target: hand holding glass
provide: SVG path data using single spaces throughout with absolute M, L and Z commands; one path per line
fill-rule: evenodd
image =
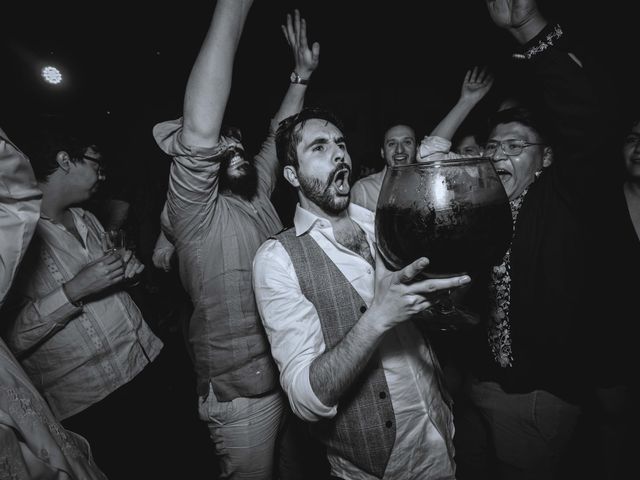
M 108 253 L 112 252 L 121 254 L 126 247 L 126 238 L 125 231 L 121 229 L 116 230 L 107 230 L 101 233 L 101 237 L 102 249 L 104 253 Z

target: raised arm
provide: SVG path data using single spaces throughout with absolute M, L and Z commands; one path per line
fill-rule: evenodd
M 294 62 L 294 72 L 304 83 L 291 82 L 278 111 L 273 119 L 278 123 L 291 115 L 298 113 L 302 109 L 308 81 L 319 63 L 320 46 L 318 42 L 314 42 L 310 49 L 308 44 L 305 18 L 300 17 L 300 12 L 296 9 L 292 18 L 291 14 L 287 14 L 287 20 L 286 25 L 281 26 L 283 33 L 288 44 L 292 51 Z
M 292 73 L 292 80 L 285 94 L 278 110 L 272 120 L 270 132 L 256 157 L 256 165 L 261 187 L 270 196 L 277 184 L 277 178 L 281 175 L 275 147 L 275 132 L 279 123 L 286 118 L 301 111 L 303 105 L 309 79 L 319 63 L 320 45 L 316 42 L 309 48 L 307 37 L 306 22 L 300 15 L 299 11 L 295 10 L 293 15 L 287 14 L 286 25 L 281 25 L 285 38 L 292 52 L 294 61 L 294 69 Z
M 467 71 L 463 82 L 459 99 L 454 106 L 435 128 L 431 132 L 430 136 L 436 136 L 451 140 L 459 127 L 473 109 L 488 92 L 493 84 L 493 76 L 488 72 L 486 68 L 481 69 L 475 67 Z
M 184 100 L 182 141 L 186 144 L 203 147 L 212 147 L 218 143 L 221 126 L 230 90 L 235 55 L 245 22 L 253 0 L 218 0 L 210 25 L 188 79 Z

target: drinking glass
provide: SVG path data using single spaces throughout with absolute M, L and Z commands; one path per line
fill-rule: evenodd
M 114 252 L 122 252 L 126 247 L 126 235 L 124 230 L 120 229 L 111 229 L 105 231 L 101 233 L 101 239 L 102 249 L 104 253 Z
M 386 266 L 392 270 L 399 270 L 421 257 L 427 257 L 430 263 L 419 278 L 443 278 L 467 274 L 472 275 L 500 262 L 509 246 L 512 235 L 512 220 L 507 196 L 490 158 L 484 157 L 466 157 L 458 159 L 436 160 L 407 165 L 387 167 L 378 201 L 375 224 L 379 251 Z M 456 305 L 449 294 L 442 293 L 428 314 L 438 330 L 455 329 L 480 322 L 477 316 Z

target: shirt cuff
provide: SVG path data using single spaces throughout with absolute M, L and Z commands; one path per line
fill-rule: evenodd
M 231 145 L 224 137 L 220 136 L 216 145 L 209 147 L 204 147 L 193 145 L 188 145 L 182 142 L 183 118 L 166 121 L 156 124 L 153 129 L 153 136 L 161 150 L 165 153 L 173 157 L 188 157 L 197 160 L 209 160 L 219 156 L 227 150 Z
M 436 136 L 426 136 L 421 142 L 419 148 L 419 158 L 423 159 L 428 157 L 436 153 L 449 153 L 451 146 L 451 141 L 442 137 Z
M 55 314 L 56 317 L 66 318 L 73 313 L 82 309 L 82 307 L 77 307 L 72 304 L 66 295 L 62 287 L 60 287 L 44 297 L 37 303 L 37 310 L 40 316 L 45 317 Z
M 308 366 L 302 369 L 297 376 L 295 384 L 296 394 L 296 400 L 292 402 L 292 409 L 296 415 L 304 420 L 312 422 L 317 421 L 323 418 L 331 418 L 335 416 L 337 412 L 337 405 L 329 407 L 323 404 L 318 398 L 314 392 L 310 384 L 309 375 L 310 367 Z

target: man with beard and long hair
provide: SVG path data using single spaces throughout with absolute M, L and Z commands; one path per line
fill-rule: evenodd
M 163 225 L 166 235 L 175 244 L 181 281 L 194 306 L 188 328 L 188 347 L 195 366 L 200 419 L 207 423 L 219 463 L 221 478 L 242 478 L 265 479 L 275 478 L 273 471 L 275 454 L 287 415 L 286 398 L 278 384 L 278 375 L 258 313 L 252 288 L 251 264 L 256 250 L 265 239 L 282 229 L 281 222 L 270 198 L 276 184 L 277 159 L 274 140 L 275 128 L 281 120 L 301 110 L 309 78 L 319 63 L 319 44 L 307 45 L 306 22 L 298 12 L 288 16 L 283 31 L 294 56 L 295 68 L 290 77 L 290 84 L 278 111 L 273 118 L 270 133 L 253 161 L 245 153 L 239 131 L 223 127 L 222 123 L 231 86 L 234 58 L 247 16 L 253 2 L 249 0 L 217 0 L 210 26 L 190 74 L 185 92 L 183 118 L 158 124 L 154 129 L 155 138 L 162 151 L 173 157 Z M 288 472 L 280 470 L 279 478 L 288 478 Z
M 272 354 L 280 370 L 280 380 L 296 415 L 311 424 L 312 431 L 326 446 L 332 475 L 341 478 L 372 478 L 399 479 L 454 478 L 452 416 L 440 380 L 433 352 L 410 319 L 431 306 L 439 291 L 456 288 L 471 281 L 467 276 L 439 279 L 415 280 L 429 262 L 423 257 L 397 272 L 387 270 L 376 250 L 374 231 L 374 212 L 350 203 L 351 161 L 339 121 L 330 113 L 315 109 L 306 109 L 282 122 L 276 137 L 278 156 L 284 166 L 284 178 L 297 190 L 298 198 L 293 227 L 266 241 L 257 252 L 253 264 L 254 289 L 259 311 L 271 345 Z

